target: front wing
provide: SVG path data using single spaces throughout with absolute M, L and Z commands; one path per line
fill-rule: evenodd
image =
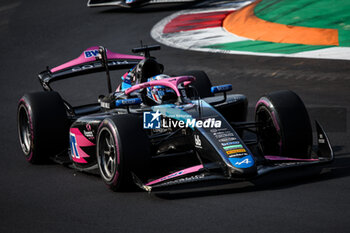
M 140 179 L 134 175 L 134 181 L 139 187 L 149 192 L 162 192 L 175 191 L 196 187 L 203 187 L 219 185 L 238 182 L 254 180 L 268 173 L 276 171 L 284 170 L 292 172 L 295 169 L 303 167 L 309 167 L 318 166 L 332 162 L 334 159 L 334 154 L 329 140 L 326 134 L 318 122 L 316 120 L 316 125 L 318 144 L 317 150 L 315 151 L 317 158 L 308 159 L 290 158 L 277 156 L 267 155 L 264 156 L 265 162 L 257 166 L 257 174 L 252 177 L 238 177 L 228 176 L 225 170 L 225 165 L 219 162 L 207 164 L 201 164 L 184 169 L 146 183 L 142 183 Z

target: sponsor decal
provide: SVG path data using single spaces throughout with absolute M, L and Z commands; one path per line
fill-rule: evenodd
M 151 130 L 155 133 L 163 133 L 168 132 L 168 129 L 160 128 L 155 129 Z
M 228 155 L 236 153 L 240 153 L 245 152 L 247 151 L 244 149 L 236 149 L 227 151 L 226 152 Z
M 244 147 L 240 144 L 236 145 L 232 145 L 224 147 L 225 150 L 235 149 L 239 148 L 243 148 Z
M 219 142 L 227 142 L 236 140 L 236 138 L 234 137 L 228 137 L 230 138 L 225 138 L 219 139 Z
M 231 141 L 233 142 L 221 143 L 223 147 L 224 146 L 235 145 L 241 143 L 238 141 Z
M 72 72 L 76 72 L 85 70 L 90 69 L 102 67 L 102 64 L 100 63 L 94 63 L 92 64 L 87 64 L 73 67 L 71 70 Z M 125 60 L 126 61 L 110 61 L 108 62 L 108 66 L 122 65 L 129 64 L 137 64 L 137 62 L 129 62 Z
M 324 144 L 325 142 L 325 140 L 323 134 L 319 134 L 318 141 L 319 144 Z
M 214 135 L 217 139 L 223 138 L 232 137 L 235 135 L 232 133 L 222 133 L 224 134 Z
M 227 132 L 221 131 L 213 133 L 213 135 L 220 135 L 225 133 Z
M 201 175 L 196 175 L 188 177 L 181 178 L 173 181 L 166 182 L 160 185 L 168 186 L 166 185 L 171 185 L 183 183 L 194 182 L 205 178 L 205 175 L 203 174 L 199 174 Z
M 105 108 L 110 109 L 110 103 L 106 102 L 101 102 L 100 104 L 102 108 Z
M 227 128 L 219 128 L 217 129 L 211 129 L 210 132 L 214 133 L 222 131 L 227 131 Z M 229 130 L 228 132 L 230 132 Z
M 116 100 L 115 104 L 117 108 L 118 107 L 119 107 L 131 105 L 136 105 L 141 104 L 142 100 L 139 98 L 133 98 L 129 99 L 124 99 Z
M 229 158 L 229 159 L 233 166 L 234 166 L 238 168 L 246 168 L 250 167 L 254 165 L 254 161 L 251 155 L 247 155 L 247 156 L 240 158 Z
M 199 135 L 194 135 L 195 145 L 195 147 L 200 148 L 202 148 L 201 141 Z
M 84 54 L 85 58 L 96 57 L 100 54 L 99 53 L 98 49 L 94 49 L 96 50 L 90 50 L 84 51 Z
M 83 131 L 85 136 L 89 138 L 94 138 L 93 132 L 91 131 L 87 131 L 85 130 Z
M 94 139 L 94 134 L 93 134 L 91 125 L 88 123 L 87 123 L 85 127 L 86 127 L 86 130 L 83 130 L 84 136 L 92 140 Z
M 230 91 L 232 90 L 232 86 L 231 84 L 227 84 L 225 85 L 215 86 L 211 87 L 211 91 L 212 93 L 216 93 Z
M 78 158 L 79 160 L 80 157 L 78 152 L 76 138 L 75 134 L 71 133 L 70 134 L 70 143 L 71 151 L 71 155 L 73 159 L 76 158 Z
M 229 158 L 236 157 L 246 156 L 249 154 L 247 153 L 237 153 L 235 154 L 229 155 Z
M 161 182 L 168 179 L 181 175 L 184 171 L 181 171 L 177 172 L 173 174 L 166 176 L 160 179 L 159 182 Z

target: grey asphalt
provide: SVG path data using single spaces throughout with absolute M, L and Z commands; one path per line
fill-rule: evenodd
M 59 165 L 32 166 L 26 162 L 19 146 L 16 128 L 16 109 L 18 100 L 24 93 L 42 90 L 35 76 L 47 66 L 53 67 L 78 56 L 85 49 L 94 45 L 102 45 L 115 52 L 130 53 L 131 48 L 139 45 L 140 41 L 150 44 L 156 43 L 150 36 L 149 31 L 156 22 L 182 7 L 174 5 L 167 7 L 149 7 L 133 11 L 116 9 L 87 9 L 85 0 L 10 1 L 2 0 L 0 4 L 0 98 L 1 103 L 0 120 L 0 232 L 201 232 L 349 232 L 350 206 L 350 155 L 349 124 L 350 90 L 350 61 L 340 61 L 225 55 L 179 50 L 164 46 L 161 51 L 153 53 L 166 66 L 165 73 L 176 74 L 187 70 L 202 69 L 208 73 L 214 84 L 233 83 L 234 92 L 247 94 L 252 108 L 261 94 L 274 90 L 289 89 L 296 91 L 304 100 L 313 113 L 311 117 L 319 117 L 329 135 L 336 154 L 336 161 L 328 167 L 329 172 L 319 176 L 310 176 L 273 182 L 273 180 L 256 188 L 221 190 L 174 196 L 156 196 L 141 192 L 114 193 L 108 190 L 99 177 L 81 173 Z M 76 102 L 95 98 L 105 90 L 105 80 L 103 75 L 70 82 L 57 86 Z M 114 84 L 118 83 L 120 73 L 115 73 Z

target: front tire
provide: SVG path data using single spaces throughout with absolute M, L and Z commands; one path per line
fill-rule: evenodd
M 124 115 L 118 115 L 104 120 L 99 127 L 97 141 L 97 159 L 100 172 L 102 178 L 109 188 L 114 191 L 124 191 L 130 189 L 133 185 L 132 173 L 143 176 L 147 173 L 148 165 L 150 158 L 150 144 L 147 136 L 142 127 L 141 118 L 133 115 L 126 114 Z
M 255 117 L 256 121 L 259 125 L 258 130 L 258 134 L 263 151 L 265 155 L 275 155 L 287 157 L 302 158 L 310 158 L 312 145 L 312 130 L 308 113 L 303 102 L 298 95 L 291 91 L 278 91 L 262 96 L 256 104 Z

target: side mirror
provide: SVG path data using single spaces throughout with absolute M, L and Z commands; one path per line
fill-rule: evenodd
M 232 85 L 230 84 L 224 84 L 226 85 L 215 86 L 211 87 L 211 92 L 214 94 L 224 92 L 231 91 L 232 89 Z

